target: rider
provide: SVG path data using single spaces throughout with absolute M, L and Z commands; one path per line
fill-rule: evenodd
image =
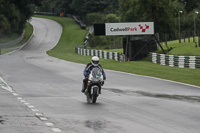
M 93 56 L 90 63 L 87 64 L 85 68 L 83 73 L 85 77 L 85 79 L 83 79 L 83 86 L 81 92 L 84 93 L 87 87 L 88 78 L 90 73 L 94 67 L 98 67 L 102 72 L 103 77 L 104 81 L 106 79 L 106 75 L 102 67 L 99 63 L 99 58 L 97 56 Z

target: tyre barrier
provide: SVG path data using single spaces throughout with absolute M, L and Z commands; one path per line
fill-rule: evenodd
M 154 53 L 150 53 L 151 60 L 154 64 L 155 63 L 163 65 L 166 65 L 172 67 L 176 66 L 182 68 L 190 68 L 194 69 L 196 68 L 200 68 L 200 56 L 180 56 L 170 55 L 162 54 Z
M 121 53 L 114 52 L 110 52 L 99 50 L 89 49 L 85 49 L 80 47 L 76 47 L 75 50 L 76 53 L 80 55 L 91 56 L 98 56 L 100 58 L 108 59 L 112 59 L 118 61 L 125 61 L 125 55 Z

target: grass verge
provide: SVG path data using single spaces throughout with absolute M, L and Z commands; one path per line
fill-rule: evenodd
M 165 79 L 181 82 L 190 84 L 200 86 L 200 69 L 194 69 L 184 68 L 172 67 L 164 66 L 157 64 L 155 64 L 149 61 L 141 61 L 123 62 L 119 62 L 112 60 L 104 59 L 100 59 L 100 62 L 104 68 L 119 71 L 125 72 L 142 75 L 150 76 Z M 83 44 L 83 40 L 87 32 L 86 30 L 81 30 L 79 26 L 75 24 L 73 20 L 70 18 L 57 17 L 47 16 L 40 16 L 36 15 L 36 17 L 39 17 L 51 19 L 59 23 L 60 23 L 63 28 L 63 32 L 59 42 L 56 47 L 55 47 L 51 50 L 47 52 L 50 56 L 54 56 L 54 57 L 69 61 L 74 62 L 85 64 L 89 62 L 90 62 L 91 57 L 89 56 L 83 56 L 76 54 L 75 53 L 75 46 L 77 45 L 81 45 Z M 108 76 L 107 74 L 108 78 L 113 78 Z
M 199 46 L 195 47 L 195 43 L 194 43 L 191 38 L 189 43 L 187 38 L 185 41 L 186 42 L 184 42 L 183 38 L 180 44 L 178 40 L 172 41 L 168 41 L 168 42 L 167 46 L 164 43 L 161 44 L 166 53 L 166 54 L 171 55 L 186 56 L 200 56 L 200 48 Z M 114 52 L 123 53 L 123 49 L 105 49 L 105 51 L 112 52 Z M 159 46 L 158 49 L 156 52 L 157 53 L 163 53 L 163 52 Z M 172 50 L 168 51 L 167 47 L 168 46 L 169 49 L 172 48 Z
M 168 43 L 168 47 L 172 47 L 172 50 L 166 53 L 169 55 L 173 55 L 188 56 L 200 56 L 200 49 L 199 45 L 198 47 L 195 47 L 195 43 L 191 41 L 192 42 L 188 42 L 188 40 L 187 38 L 185 42 L 184 42 L 183 38 L 181 42 L 183 43 L 179 43 L 179 41 L 177 40 L 173 41 L 169 41 Z M 165 45 L 163 46 L 165 50 L 167 50 L 166 46 Z

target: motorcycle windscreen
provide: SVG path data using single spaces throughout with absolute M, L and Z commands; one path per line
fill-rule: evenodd
M 92 69 L 92 75 L 93 77 L 98 79 L 99 78 L 101 77 L 102 73 L 100 69 L 96 67 Z

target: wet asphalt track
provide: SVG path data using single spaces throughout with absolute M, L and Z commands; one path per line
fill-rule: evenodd
M 50 20 L 38 18 L 33 18 L 31 23 L 34 27 L 34 34 L 31 40 L 21 49 L 5 55 L 0 55 L 0 75 L 3 79 L 0 78 L 0 133 L 52 133 L 56 132 L 71 133 L 160 133 L 200 133 L 200 88 L 174 82 L 141 76 L 106 70 L 107 76 L 107 80 L 103 89 L 102 94 L 97 100 L 97 104 L 87 104 L 85 96 L 80 92 L 82 81 L 82 72 L 85 66 L 81 64 L 73 63 L 47 56 L 46 51 L 54 47 L 57 43 L 61 34 L 62 30 L 61 26 L 55 22 Z

